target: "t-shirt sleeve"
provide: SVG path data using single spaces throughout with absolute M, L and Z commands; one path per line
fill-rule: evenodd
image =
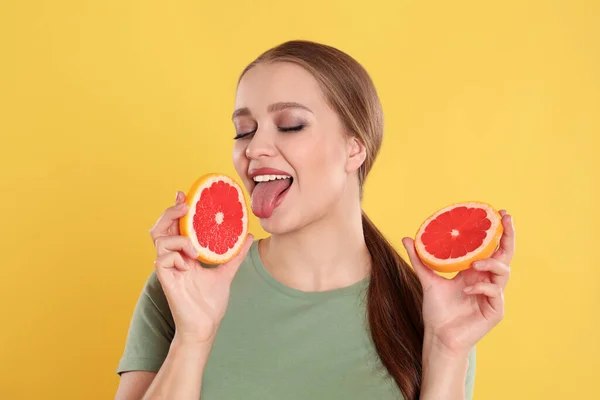
M 475 379 L 476 361 L 476 351 L 475 346 L 470 353 L 466 378 L 465 397 L 466 400 L 472 400 L 473 396 L 474 384 Z
M 167 356 L 175 331 L 175 325 L 165 295 L 154 270 L 147 280 L 139 297 L 133 313 L 126 339 L 124 351 L 117 368 L 117 374 L 127 371 L 139 370 L 157 372 Z

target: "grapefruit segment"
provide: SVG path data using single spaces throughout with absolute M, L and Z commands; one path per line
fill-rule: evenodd
M 474 261 L 489 258 L 497 248 L 503 232 L 502 217 L 491 205 L 481 202 L 465 202 L 451 205 L 438 211 L 425 220 L 418 230 L 415 240 L 416 251 L 423 264 L 432 269 L 439 272 L 457 272 L 469 268 Z
M 219 264 L 227 262 L 237 255 L 241 249 L 248 232 L 248 214 L 246 202 L 240 185 L 227 175 L 212 173 L 199 177 L 187 193 L 186 202 L 189 208 L 188 213 L 179 220 L 180 231 L 182 235 L 189 237 L 194 247 L 199 253 L 198 260 L 206 264 Z

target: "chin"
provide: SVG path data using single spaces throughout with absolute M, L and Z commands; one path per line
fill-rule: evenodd
M 261 227 L 267 232 L 272 235 L 285 235 L 295 233 L 301 230 L 315 222 L 321 219 L 317 216 L 309 217 L 308 215 L 298 212 L 298 208 L 287 209 L 283 207 L 275 210 L 272 215 L 268 218 L 259 219 Z
M 274 209 L 272 214 L 267 218 L 258 218 L 261 226 L 263 230 L 272 235 L 285 235 L 297 232 L 312 224 L 321 220 L 327 217 L 328 211 L 334 207 L 335 201 L 327 198 L 323 202 L 322 199 L 315 199 L 313 203 L 308 203 L 299 199 L 293 192 L 293 185 L 289 192 L 280 204 Z
M 312 222 L 311 219 L 300 213 L 298 209 L 292 207 L 288 208 L 284 206 L 276 208 L 273 213 L 269 218 L 263 218 L 259 220 L 261 227 L 267 232 L 272 235 L 284 235 L 297 232 Z
M 260 226 L 261 224 L 262 229 L 272 235 L 282 235 L 290 233 L 296 231 L 298 228 L 297 224 L 295 224 L 290 220 L 290 216 L 285 214 L 283 209 L 276 209 L 273 213 L 269 218 L 259 218 Z

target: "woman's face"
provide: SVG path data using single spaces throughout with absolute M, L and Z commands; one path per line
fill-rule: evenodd
M 235 167 L 251 197 L 251 204 L 254 214 L 259 217 L 263 228 L 270 233 L 284 233 L 294 231 L 319 219 L 335 209 L 337 204 L 343 204 L 344 196 L 354 195 L 358 189 L 348 190 L 353 182 L 349 175 L 360 167 L 362 147 L 346 133 L 338 116 L 329 106 L 317 82 L 308 71 L 299 66 L 289 63 L 266 63 L 255 66 L 246 73 L 238 86 L 233 117 L 236 134 L 233 156 Z

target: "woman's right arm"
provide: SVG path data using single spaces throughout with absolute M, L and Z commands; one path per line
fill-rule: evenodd
M 147 371 L 129 371 L 122 374 L 115 400 L 143 400 L 173 398 L 198 400 L 200 396 L 202 378 L 212 345 L 199 343 L 184 343 L 175 338 L 171 344 L 168 354 L 158 373 Z
M 156 248 L 155 272 L 168 305 L 169 312 L 176 328 L 167 353 L 156 374 L 138 371 L 124 372 L 117 394 L 116 400 L 162 399 L 169 398 L 198 400 L 200 396 L 202 377 L 218 328 L 227 308 L 231 282 L 252 244 L 252 235 L 248 235 L 242 249 L 234 259 L 215 268 L 205 268 L 198 262 L 196 253 L 189 238 L 179 235 L 178 221 L 187 211 L 183 193 L 178 192 L 176 204 L 165 211 L 151 230 L 151 235 Z M 132 346 L 154 346 L 156 341 L 165 342 L 164 336 L 158 339 L 153 337 L 149 342 L 133 343 Z M 152 320 L 164 318 L 164 312 L 153 310 Z M 138 318 L 142 320 L 148 317 L 144 315 Z
M 152 381 L 142 400 L 165 399 L 169 398 L 185 400 L 197 400 L 200 398 L 202 378 L 204 371 L 212 345 L 211 343 L 187 343 L 180 340 L 176 337 L 172 343 L 167 358 L 156 376 Z
M 120 376 L 120 379 L 116 395 L 115 396 L 115 400 L 138 400 L 142 399 L 156 375 L 156 372 L 146 371 L 134 371 L 123 372 Z

